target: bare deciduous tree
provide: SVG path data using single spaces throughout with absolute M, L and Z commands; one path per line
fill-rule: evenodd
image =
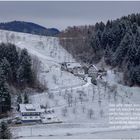
M 104 116 L 104 112 L 102 108 L 100 111 L 100 116 L 103 117 Z
M 74 103 L 75 107 L 77 104 L 77 98 L 75 96 Z
M 93 109 L 89 109 L 88 111 L 88 115 L 90 119 L 92 119 L 94 114 L 94 113 Z
M 54 76 L 52 77 L 55 84 L 57 84 L 58 80 L 56 75 L 52 75 Z
M 73 98 L 71 93 L 68 93 L 67 98 L 68 106 L 71 107 L 73 103 Z
M 92 94 L 92 103 L 94 101 L 95 91 L 94 87 L 91 89 L 93 89 Z
M 77 113 L 77 109 L 74 107 L 72 111 L 74 115 L 75 114 Z
M 85 113 L 86 107 L 84 106 L 82 106 L 82 112 Z
M 76 92 L 79 93 L 79 99 L 81 103 L 82 104 L 84 100 L 85 96 L 85 93 L 83 91 L 80 90 Z
M 53 92 L 48 92 L 48 95 L 49 99 L 54 99 L 54 96 Z
M 65 108 L 62 109 L 62 114 L 65 118 L 66 116 L 68 111 L 66 106 Z
M 6 42 L 9 43 L 10 39 L 9 35 L 11 34 L 8 32 L 6 32 L 5 39 L 6 37 Z

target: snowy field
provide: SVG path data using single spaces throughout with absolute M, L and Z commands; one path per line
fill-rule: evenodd
M 139 139 L 140 134 L 140 130 L 139 129 L 135 129 L 131 130 L 132 129 L 126 130 L 114 130 L 107 128 L 101 127 L 103 128 L 97 127 L 87 128 L 87 127 L 82 125 L 80 126 L 79 127 L 73 124 L 72 125 L 66 124 L 51 125 L 53 124 L 49 125 L 43 126 L 36 126 L 39 128 L 33 127 L 25 127 L 14 129 L 19 135 L 19 138 L 18 136 L 14 138 L 24 139 L 22 138 L 29 139 L 33 138 L 36 139 L 36 138 L 43 139 L 47 139 L 45 138 L 52 139 L 89 139 L 124 139 L 128 139 L 132 138 L 135 139 Z
M 69 53 L 60 46 L 58 38 L 54 37 L 45 37 L 41 36 L 22 33 L 11 32 L 0 30 L 0 42 L 10 42 L 16 44 L 20 48 L 26 48 L 31 55 L 36 57 L 40 60 L 41 64 L 39 71 L 39 77 L 41 82 L 46 84 L 49 89 L 48 91 L 41 94 L 34 94 L 30 96 L 30 102 L 39 104 L 55 110 L 55 115 L 64 123 L 58 124 L 39 124 L 28 126 L 20 126 L 12 128 L 13 136 L 16 138 L 130 138 L 130 133 L 133 139 L 134 138 L 140 137 L 140 129 L 134 130 L 114 130 L 109 127 L 108 118 L 108 107 L 109 103 L 118 103 L 127 104 L 136 103 L 140 103 L 140 88 L 136 87 L 129 87 L 118 84 L 119 79 L 120 80 L 118 75 L 114 74 L 113 70 L 108 70 L 107 75 L 103 77 L 103 80 L 99 79 L 96 86 L 90 83 L 90 77 L 86 82 L 70 73 L 61 70 L 60 62 L 76 62 Z

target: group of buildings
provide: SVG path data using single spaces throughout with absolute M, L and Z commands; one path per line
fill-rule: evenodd
M 43 108 L 40 107 L 42 106 L 35 104 L 20 104 L 19 107 L 20 115 L 20 119 L 22 123 L 35 122 L 49 123 L 54 122 L 62 122 L 53 115 L 54 114 L 54 110 L 47 110 Z M 78 63 L 72 62 L 65 62 L 61 64 L 61 69 L 70 72 L 76 76 L 78 76 L 84 78 L 86 74 L 87 75 L 90 77 L 94 77 L 93 76 L 97 78 L 97 77 L 102 76 L 103 72 L 104 73 L 106 72 L 103 70 L 98 69 L 95 65 L 82 65 Z
M 65 70 L 72 73 L 76 76 L 78 76 L 84 78 L 86 74 L 87 75 L 90 77 L 94 77 L 92 76 L 97 77 L 98 77 L 98 76 L 103 74 L 104 72 L 105 74 L 105 71 L 97 68 L 96 66 L 91 64 L 92 65 L 82 65 L 78 63 L 74 62 L 65 62 L 61 64 L 61 69 L 64 70 Z

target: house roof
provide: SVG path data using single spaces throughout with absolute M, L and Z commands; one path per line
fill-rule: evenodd
M 92 66 L 91 64 L 89 68 L 92 67 L 97 71 L 98 71 L 98 68 L 94 65 L 92 63 Z
M 42 109 L 41 110 L 40 105 L 34 104 L 21 104 L 19 105 L 20 107 L 20 111 L 21 113 L 30 112 L 44 112 L 44 109 Z
M 69 62 L 71 63 L 66 63 L 68 69 L 69 68 L 80 67 L 82 66 L 78 63 L 74 62 Z

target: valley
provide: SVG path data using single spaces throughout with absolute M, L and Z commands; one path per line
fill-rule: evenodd
M 118 138 L 120 137 L 127 138 L 129 137 L 128 133 L 135 137 L 139 136 L 139 128 L 135 129 L 121 130 L 114 129 L 110 127 L 108 119 L 109 118 L 108 114 L 109 104 L 126 104 L 139 103 L 140 97 L 140 87 L 130 87 L 122 85 L 118 82 L 121 78 L 121 73 L 115 75 L 114 71 L 106 67 L 107 75 L 103 76 L 102 79 L 97 79 L 97 85 L 91 84 L 91 77 L 86 76 L 88 80 L 85 80 L 67 71 L 61 69 L 61 63 L 68 62 L 77 62 L 59 43 L 59 38 L 55 37 L 48 37 L 24 33 L 20 33 L 9 31 L 0 30 L 0 42 L 10 43 L 14 43 L 18 47 L 22 49 L 24 48 L 28 50 L 29 54 L 33 57 L 35 57 L 39 60 L 38 77 L 41 83 L 47 86 L 48 90 L 41 93 L 35 92 L 29 95 L 29 102 L 32 104 L 38 104 L 47 108 L 48 109 L 53 109 L 56 117 L 62 121 L 62 123 L 43 124 L 25 125 L 16 125 L 11 128 L 12 133 L 14 138 L 79 138 Z M 121 133 L 118 137 L 118 133 Z

